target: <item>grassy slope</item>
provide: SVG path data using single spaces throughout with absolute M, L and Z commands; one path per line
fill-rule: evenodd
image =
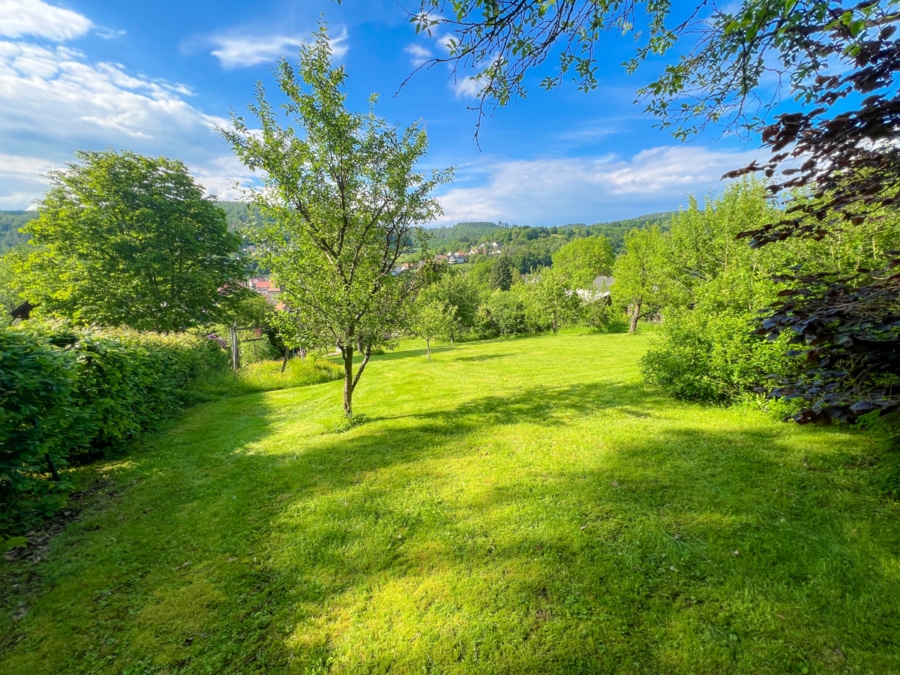
M 646 345 L 642 337 L 576 335 L 473 344 L 438 351 L 430 365 L 418 348 L 379 357 L 363 378 L 356 404 L 369 422 L 338 433 L 339 382 L 201 404 L 131 459 L 95 469 L 115 482 L 56 540 L 41 568 L 41 594 L 22 596 L 24 618 L 0 620 L 0 672 L 33 674 L 83 671 L 290 672 L 318 671 L 561 672 L 898 672 L 900 599 L 900 525 L 897 505 L 880 499 L 862 458 L 872 449 L 864 435 L 776 424 L 759 414 L 673 403 L 642 387 L 634 364 Z

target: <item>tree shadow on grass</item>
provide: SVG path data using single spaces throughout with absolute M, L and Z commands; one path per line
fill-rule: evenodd
M 860 557 L 851 533 L 870 529 L 867 511 L 837 475 L 821 471 L 811 480 L 808 470 L 780 462 L 779 453 L 792 453 L 777 433 L 681 429 L 620 447 L 603 469 L 527 472 L 499 486 L 487 483 L 479 496 L 455 500 L 427 485 L 440 483 L 441 470 L 421 465 L 389 485 L 377 479 L 346 490 L 320 493 L 310 511 L 272 523 L 276 538 L 303 531 L 302 550 L 272 558 L 273 578 L 294 587 L 295 630 L 286 640 L 290 652 L 307 666 L 406 670 L 428 665 L 533 672 L 636 672 L 758 672 L 802 669 L 837 670 L 846 667 L 878 670 L 898 664 L 898 651 L 884 642 L 897 620 L 898 587 L 889 571 L 896 562 L 896 532 L 873 543 L 877 555 Z M 852 509 L 827 502 L 840 493 Z M 394 443 L 421 440 L 402 431 Z M 351 445 L 368 449 L 369 440 L 359 439 Z
M 372 362 L 383 361 L 391 361 L 409 358 L 423 357 L 427 357 L 427 349 L 423 347 L 420 349 L 405 349 L 401 351 L 394 351 L 372 356 Z M 455 348 L 448 346 L 433 346 L 431 349 L 432 355 L 453 350 Z
M 484 354 L 486 355 L 469 356 L 465 356 L 454 359 L 455 361 L 464 362 L 483 362 L 509 358 L 512 354 Z
M 66 536 L 55 578 L 56 590 L 39 611 L 66 618 L 34 634 L 87 670 L 102 663 L 153 663 L 156 668 L 224 672 L 331 670 L 405 671 L 424 668 L 535 672 L 766 672 L 793 670 L 892 670 L 891 645 L 878 642 L 867 618 L 884 627 L 897 624 L 897 583 L 889 576 L 896 535 L 886 524 L 884 540 L 864 542 L 879 555 L 858 555 L 853 532 L 872 533 L 863 479 L 846 483 L 826 456 L 821 472 L 806 469 L 778 430 L 666 428 L 566 464 L 550 451 L 523 464 L 483 456 L 478 433 L 499 426 L 557 428 L 614 413 L 636 418 L 654 416 L 655 395 L 634 384 L 597 384 L 530 388 L 511 396 L 487 395 L 441 410 L 376 420 L 345 433 L 293 438 L 279 431 L 299 411 L 259 396 L 192 410 L 174 435 L 162 439 L 154 456 L 139 457 L 121 479 L 138 474 L 142 482 Z M 92 632 L 81 638 L 72 626 L 98 626 L 122 638 L 109 645 Z M 34 649 L 27 616 L 17 634 L 22 650 Z M 128 599 L 111 605 L 104 592 Z M 101 580 L 81 571 L 103 569 Z

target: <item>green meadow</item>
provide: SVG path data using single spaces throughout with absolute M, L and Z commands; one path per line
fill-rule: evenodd
M 636 363 L 653 336 L 570 334 L 437 347 L 430 363 L 420 342 L 372 359 L 353 401 L 362 421 L 351 427 L 342 422 L 339 380 L 269 391 L 218 398 L 193 407 L 126 457 L 77 469 L 74 478 L 84 491 L 77 516 L 39 552 L 0 564 L 0 673 L 408 673 L 745 673 L 900 673 L 900 507 L 878 490 L 874 438 L 847 429 L 787 425 L 749 408 L 720 408 L 673 402 L 642 383 Z

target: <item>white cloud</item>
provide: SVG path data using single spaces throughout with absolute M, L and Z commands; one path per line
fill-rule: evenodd
M 45 47 L 19 42 L 0 42 L 0 135 L 13 141 L 20 133 L 36 133 L 47 138 L 75 137 L 108 141 L 115 139 L 109 133 L 110 128 L 126 136 L 160 140 L 181 133 L 212 132 L 220 120 L 203 114 L 180 97 L 190 92 L 185 86 L 128 74 L 120 63 L 89 63 L 82 53 L 63 47 Z
M 463 167 L 457 173 L 463 180 L 484 184 L 478 187 L 451 187 L 439 198 L 445 213 L 435 224 L 451 224 L 464 221 L 496 220 L 531 225 L 557 225 L 573 222 L 591 223 L 630 217 L 661 210 L 670 210 L 684 204 L 688 194 L 704 195 L 719 188 L 721 177 L 725 172 L 748 164 L 763 152 L 728 152 L 693 146 L 668 146 L 645 150 L 630 158 L 623 158 L 613 155 L 597 157 L 494 161 L 478 167 Z
M 467 98 L 476 99 L 480 96 L 482 89 L 482 84 L 477 78 L 466 76 L 451 81 L 451 86 L 455 94 L 456 98 Z
M 309 43 L 309 36 L 301 37 L 295 35 L 263 34 L 233 34 L 214 36 L 208 39 L 213 48 L 211 52 L 225 69 L 244 68 L 272 61 L 293 54 L 303 45 Z M 347 42 L 348 34 L 345 28 L 339 36 L 330 39 L 329 43 L 334 57 L 339 60 L 344 57 L 349 48 Z
M 0 0 L 0 36 L 16 38 L 28 35 L 59 42 L 83 36 L 91 30 L 93 23 L 86 17 L 74 11 L 48 4 L 39 0 Z
M 107 40 L 113 40 L 122 38 L 128 33 L 124 30 L 107 28 L 97 28 L 94 33 L 100 37 Z
M 230 187 L 235 179 L 249 180 L 249 172 L 237 163 L 217 129 L 228 125 L 228 120 L 200 111 L 185 100 L 192 92 L 185 85 L 157 80 L 130 73 L 120 64 L 90 61 L 82 52 L 58 45 L 49 47 L 19 42 L 0 40 L 0 149 L 0 208 L 26 208 L 46 190 L 45 173 L 73 160 L 75 149 L 120 148 L 155 156 L 162 155 L 182 159 L 209 190 L 224 198 L 236 194 Z
M 409 54 L 411 58 L 411 62 L 414 67 L 419 67 L 423 65 L 433 58 L 433 53 L 428 49 L 418 44 L 412 43 L 407 46 L 404 50 L 405 53 Z

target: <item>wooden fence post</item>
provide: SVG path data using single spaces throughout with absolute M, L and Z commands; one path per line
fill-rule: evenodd
M 235 376 L 240 366 L 240 351 L 238 337 L 237 323 L 235 322 L 231 328 L 232 354 L 233 369 Z

